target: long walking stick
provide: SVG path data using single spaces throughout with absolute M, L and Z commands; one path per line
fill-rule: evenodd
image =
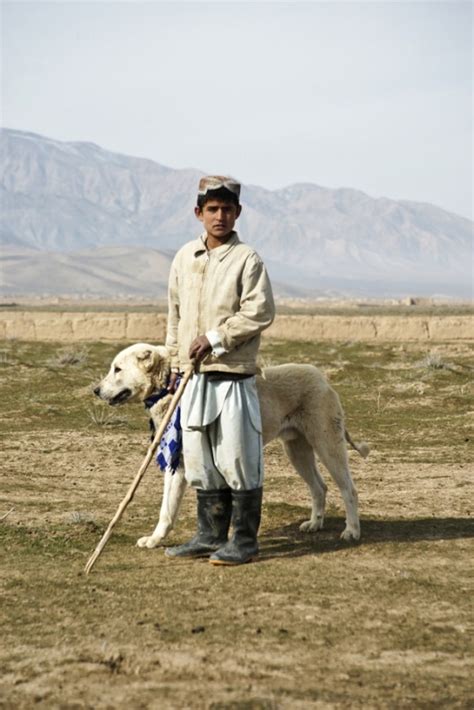
M 194 363 L 186 371 L 172 399 L 165 415 L 148 450 L 144 460 L 139 470 L 129 488 L 126 495 L 120 504 L 114 516 L 110 522 L 107 529 L 92 555 L 85 566 L 85 573 L 89 574 L 95 562 L 101 553 L 111 535 L 113 529 L 116 524 L 121 518 L 126 508 L 133 498 L 135 492 L 143 476 L 157 449 L 167 425 L 180 400 L 186 386 L 194 371 Z

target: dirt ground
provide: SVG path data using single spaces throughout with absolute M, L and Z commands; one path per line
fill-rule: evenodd
M 373 451 L 365 462 L 353 451 L 349 456 L 360 499 L 362 540 L 353 546 L 339 541 L 344 515 L 339 492 L 327 475 L 329 494 L 325 529 L 315 534 L 300 533 L 299 526 L 309 515 L 307 488 L 290 467 L 278 441 L 266 449 L 266 479 L 259 562 L 236 568 L 214 568 L 205 561 L 171 561 L 162 552 L 135 548 L 135 539 L 152 531 L 157 518 L 163 480 L 157 470 L 150 468 L 126 514 L 88 578 L 82 570 L 141 462 L 148 443 L 147 420 L 139 405 L 113 409 L 93 400 L 91 390 L 120 346 L 100 344 L 73 347 L 7 341 L 0 343 L 2 456 L 0 510 L 2 604 L 1 609 L 0 708 L 125 708 L 229 710 L 261 710 L 321 708 L 470 708 L 474 705 L 472 674 L 472 487 L 472 344 L 441 344 L 435 352 L 424 352 L 419 346 L 266 342 L 262 358 L 267 362 L 314 362 L 326 373 L 341 396 L 353 438 L 368 441 Z M 170 544 L 182 542 L 193 532 L 195 520 L 194 496 L 188 491 L 177 528 L 168 539 Z

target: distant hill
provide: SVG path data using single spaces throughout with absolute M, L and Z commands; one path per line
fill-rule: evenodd
M 171 255 L 184 243 L 198 235 L 201 228 L 193 214 L 197 181 L 203 172 L 195 170 L 175 170 L 146 159 L 109 152 L 92 143 L 63 142 L 21 131 L 2 129 L 0 137 L 0 226 L 2 286 L 3 294 L 90 293 L 96 295 L 164 295 Z M 267 263 L 279 295 L 310 296 L 332 293 L 340 295 L 391 295 L 418 294 L 469 297 L 472 279 L 472 221 L 427 204 L 372 197 L 352 189 L 330 189 L 311 184 L 297 184 L 275 191 L 249 185 L 243 187 L 242 198 L 244 209 L 237 226 L 242 238 L 257 249 Z
M 35 251 L 26 249 L 20 250 L 3 247 L 1 262 L 3 266 L 2 281 L 2 290 L 5 295 L 23 294 L 28 295 L 70 295 L 81 294 L 85 296 L 140 296 L 147 293 L 151 299 L 166 297 L 168 273 L 172 258 L 170 254 L 165 254 L 153 249 L 117 246 L 66 253 L 62 252 Z
M 24 295 L 35 296 L 62 295 L 92 297 L 110 297 L 147 296 L 151 299 L 165 298 L 167 294 L 167 283 L 172 254 L 142 247 L 114 246 L 89 249 L 78 252 L 53 252 L 11 247 L 4 245 L 0 257 L 2 272 L 2 292 L 4 296 Z M 275 292 L 282 297 L 304 297 L 307 292 L 303 289 L 280 283 L 276 280 L 273 284 Z

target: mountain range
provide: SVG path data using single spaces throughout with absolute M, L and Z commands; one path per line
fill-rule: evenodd
M 197 182 L 203 173 L 195 169 L 174 170 L 151 160 L 110 152 L 92 143 L 60 141 L 24 131 L 3 129 L 0 134 L 0 198 L 1 288 L 3 295 L 71 295 L 112 296 L 139 295 L 152 298 L 165 296 L 169 265 L 175 250 L 201 232 L 193 213 Z M 245 184 L 242 189 L 243 212 L 237 224 L 240 236 L 261 254 L 270 271 L 277 295 L 309 297 L 332 295 L 398 296 L 412 294 L 470 297 L 472 285 L 472 221 L 429 204 L 373 197 L 349 188 L 331 189 L 308 183 L 300 183 L 276 190 Z

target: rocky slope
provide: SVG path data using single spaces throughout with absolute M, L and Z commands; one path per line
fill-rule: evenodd
M 0 237 L 3 245 L 2 284 L 4 293 L 75 293 L 114 294 L 163 293 L 170 257 L 184 242 L 200 233 L 192 211 L 199 170 L 173 170 L 150 160 L 113 153 L 89 143 L 65 143 L 30 133 L 4 129 L 0 138 Z M 250 185 L 243 188 L 244 209 L 238 225 L 241 236 L 263 255 L 279 291 L 285 295 L 316 295 L 323 293 L 394 295 L 408 293 L 466 296 L 470 295 L 472 222 L 428 204 L 372 198 L 351 188 L 334 190 L 311 184 L 296 184 L 274 192 Z

